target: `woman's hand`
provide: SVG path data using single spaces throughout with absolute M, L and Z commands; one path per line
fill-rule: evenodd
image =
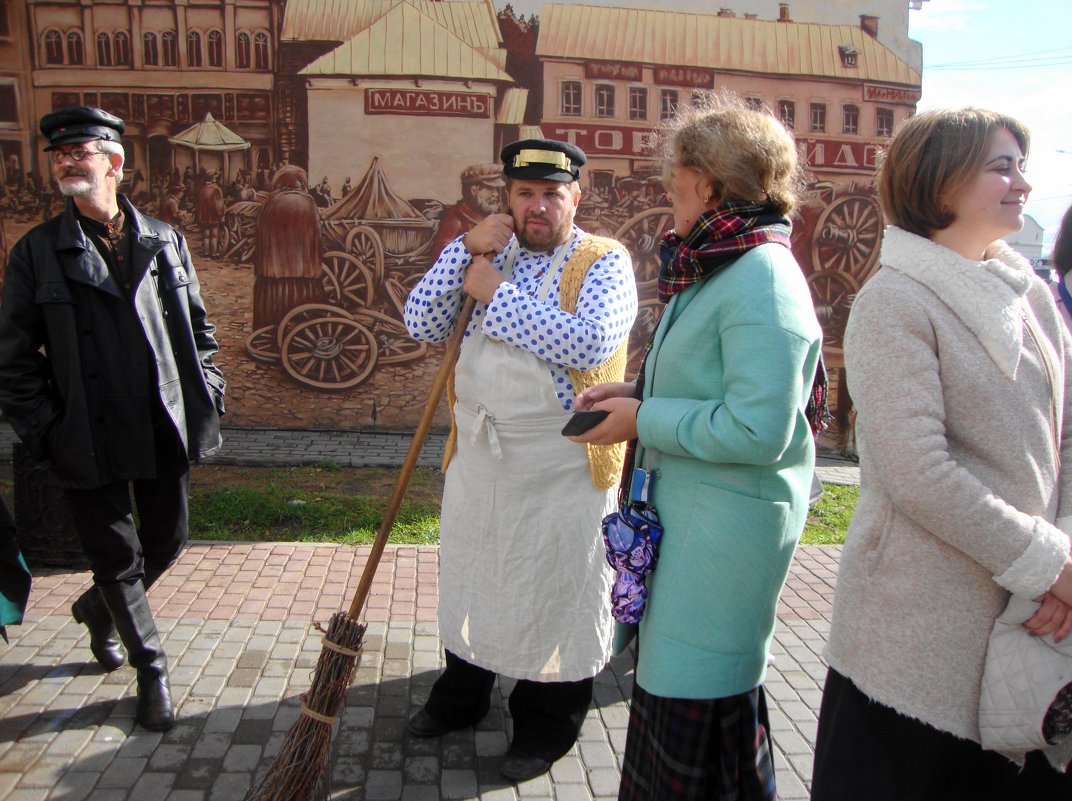
M 588 443 L 606 445 L 626 441 L 637 437 L 637 411 L 641 403 L 637 398 L 616 396 L 592 404 L 589 408 L 609 411 L 609 416 L 590 430 L 578 436 L 568 436 L 570 440 L 579 443 Z M 601 386 L 618 386 L 615 384 L 605 384 Z
M 636 394 L 636 382 L 613 382 L 595 385 L 575 397 L 573 408 L 579 411 L 594 409 L 595 404 L 608 399 L 621 397 L 632 398 Z
M 1072 632 L 1072 608 L 1060 600 L 1049 591 L 1036 600 L 1040 601 L 1041 605 L 1034 615 L 1023 624 L 1032 635 L 1043 636 L 1053 633 L 1055 642 L 1059 642 Z

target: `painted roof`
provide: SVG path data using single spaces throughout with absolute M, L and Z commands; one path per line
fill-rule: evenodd
M 508 89 L 504 96 L 502 105 L 497 115 L 496 122 L 501 124 L 520 125 L 524 122 L 524 115 L 530 90 L 524 88 L 514 87 Z
M 536 55 L 541 57 L 615 61 L 785 75 L 801 75 L 919 85 L 922 77 L 889 49 L 856 26 L 754 20 L 696 13 L 580 5 L 547 4 L 543 6 Z M 843 67 L 838 47 L 849 44 L 858 51 L 856 68 Z
M 287 0 L 281 36 L 281 41 L 330 41 L 345 42 L 368 27 L 400 2 L 407 2 L 436 21 L 473 47 L 493 49 L 502 46 L 501 38 L 496 18 L 486 2 L 419 0 Z
M 241 150 L 250 148 L 251 144 L 225 125 L 215 120 L 211 113 L 206 113 L 204 120 L 189 127 L 175 136 L 168 139 L 170 143 L 187 146 L 196 150 L 225 151 Z
M 426 15 L 406 0 L 402 0 L 368 27 L 332 51 L 323 55 L 301 70 L 299 74 L 308 76 L 317 75 L 433 77 L 456 79 L 515 82 L 506 72 L 434 19 Z

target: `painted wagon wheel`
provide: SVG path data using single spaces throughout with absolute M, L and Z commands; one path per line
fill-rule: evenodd
M 383 277 L 384 269 L 384 246 L 378 233 L 370 227 L 365 225 L 358 225 L 346 234 L 344 245 L 344 251 L 355 257 L 367 268 L 371 271 L 374 284 L 378 285 Z
M 299 383 L 321 390 L 338 391 L 355 386 L 367 378 L 377 361 L 378 351 L 374 336 L 365 327 L 348 317 L 338 315 L 304 321 L 286 335 L 281 352 L 282 365 L 288 374 Z
M 255 246 L 255 238 L 257 217 L 232 208 L 225 213 L 223 224 L 221 249 L 225 258 L 234 258 L 241 262 L 251 262 Z
M 806 280 L 810 288 L 817 311 L 822 316 L 823 306 L 829 310 L 827 319 L 823 320 L 824 347 L 839 352 L 843 349 L 843 336 L 850 308 L 860 285 L 852 275 L 834 270 L 821 270 L 808 276 Z
M 274 335 L 277 351 L 281 351 L 287 335 L 297 326 L 310 320 L 338 317 L 354 319 L 351 313 L 336 306 L 325 304 L 311 303 L 297 306 L 284 315 L 277 327 Z
M 245 346 L 247 353 L 253 360 L 266 363 L 274 363 L 278 361 L 280 353 L 276 337 L 276 329 L 272 326 L 265 326 L 254 331 L 245 341 Z
M 374 277 L 369 269 L 355 257 L 339 251 L 330 251 L 324 254 L 322 264 L 322 280 L 325 292 L 333 305 L 345 308 L 366 307 L 372 304 L 374 285 Z
M 428 344 L 412 339 L 403 323 L 387 315 L 372 310 L 364 309 L 355 313 L 355 319 L 371 331 L 376 340 L 379 355 L 377 364 L 393 364 L 400 363 L 421 357 L 428 351 Z
M 659 322 L 660 317 L 665 305 L 656 298 L 640 299 L 637 317 L 631 330 L 628 341 L 627 371 L 630 376 L 635 376 L 639 368 L 648 343 Z
M 850 194 L 835 200 L 821 212 L 815 225 L 811 245 L 812 265 L 822 271 L 836 271 L 852 275 L 859 285 L 863 284 L 874 270 L 878 260 L 880 239 L 883 226 L 880 210 L 876 199 L 866 195 Z
M 385 280 L 384 285 L 388 297 L 398 312 L 400 318 L 404 313 L 405 303 L 411 290 L 420 280 L 423 275 L 419 272 L 413 272 L 406 275 L 396 272 Z
M 662 234 L 673 226 L 673 213 L 671 208 L 660 207 L 647 210 L 632 217 L 622 224 L 612 237 L 623 243 L 631 254 L 635 276 L 638 282 L 656 278 L 659 270 L 659 255 Z

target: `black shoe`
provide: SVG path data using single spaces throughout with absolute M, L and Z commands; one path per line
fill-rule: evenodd
M 551 762 L 541 758 L 511 749 L 505 756 L 500 769 L 501 775 L 515 782 L 525 781 L 547 773 L 551 767 Z
M 174 725 L 175 717 L 171 698 L 166 656 L 163 650 L 141 580 L 135 582 L 101 585 L 100 591 L 108 607 L 120 638 L 126 648 L 130 665 L 136 669 L 138 677 L 137 686 L 138 698 L 135 719 L 138 724 L 151 731 L 165 731 Z
M 162 675 L 151 669 L 137 672 L 138 698 L 135 716 L 136 722 L 148 731 L 167 731 L 175 725 L 175 717 L 171 698 L 169 677 L 166 673 Z
M 453 730 L 466 727 L 451 726 L 434 717 L 423 707 L 409 719 L 407 726 L 408 731 L 416 737 L 425 738 L 439 737 Z
M 115 626 L 107 606 L 97 587 L 93 586 L 75 601 L 71 609 L 74 620 L 86 626 L 90 636 L 90 650 L 100 665 L 107 671 L 111 672 L 123 666 L 126 662 L 126 653 L 118 640 Z

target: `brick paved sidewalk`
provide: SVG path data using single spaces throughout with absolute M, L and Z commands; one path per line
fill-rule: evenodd
M 69 604 L 90 582 L 87 572 L 42 571 L 35 579 L 26 624 L 11 629 L 13 644 L 0 648 L 0 798 L 4 801 L 48 799 L 108 801 L 237 801 L 269 762 L 297 714 L 298 694 L 308 689 L 322 637 L 310 626 L 349 604 L 368 550 L 334 546 L 194 543 L 149 594 L 169 657 L 179 724 L 165 735 L 132 727 L 134 671 L 126 667 L 108 675 L 90 663 L 85 630 L 69 618 Z M 435 621 L 438 548 L 399 546 L 386 549 L 364 618 L 370 623 L 358 672 L 332 745 L 329 797 L 359 801 L 433 801 L 477 797 L 499 801 L 611 799 L 616 795 L 632 677 L 630 656 L 618 657 L 597 679 L 594 705 L 577 746 L 546 775 L 516 787 L 501 779 L 497 768 L 509 740 L 502 686 L 486 719 L 477 727 L 431 741 L 410 738 L 404 720 L 423 702 L 442 662 Z M 831 600 L 840 548 L 806 547 L 799 549 L 780 607 L 768 688 L 781 798 L 806 799 L 824 664 L 819 656 L 828 630 Z

